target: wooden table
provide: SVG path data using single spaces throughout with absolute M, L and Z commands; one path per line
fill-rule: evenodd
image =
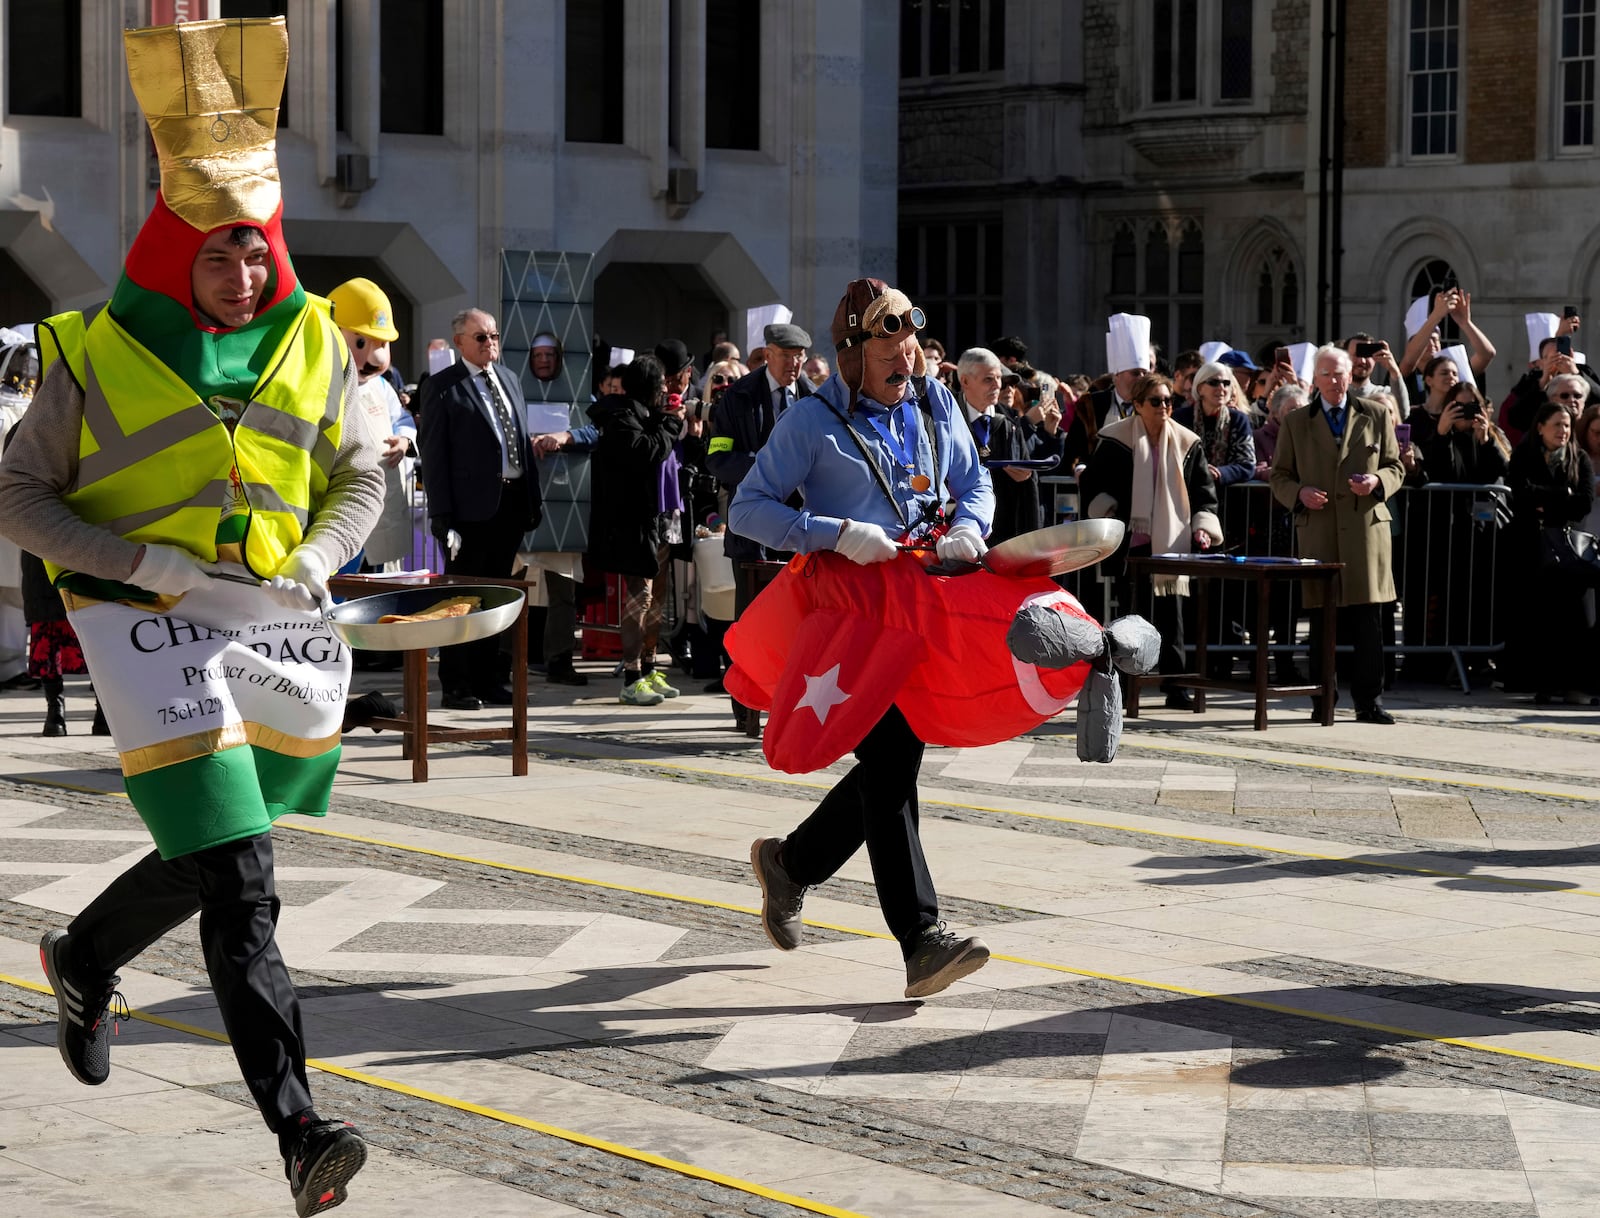
M 1268 698 L 1312 695 L 1316 719 L 1324 726 L 1332 725 L 1336 682 L 1334 663 L 1337 606 L 1333 603 L 1333 582 L 1344 564 L 1307 561 L 1290 562 L 1256 559 L 1142 556 L 1128 559 L 1130 571 L 1142 580 L 1160 576 L 1186 576 L 1195 582 L 1196 615 L 1195 672 L 1160 677 L 1161 681 L 1195 690 L 1195 713 L 1204 712 L 1206 690 L 1221 689 L 1255 693 L 1255 731 L 1266 731 Z M 1269 681 L 1268 626 L 1273 585 L 1311 581 L 1324 584 L 1320 654 L 1311 657 L 1314 684 L 1270 685 Z M 1252 580 L 1256 585 L 1257 611 L 1255 674 L 1253 681 L 1206 677 L 1209 627 L 1209 600 L 1206 583 L 1212 579 Z M 1130 682 L 1128 713 L 1132 719 L 1138 716 L 1139 681 Z
M 520 588 L 524 594 L 522 606 L 512 627 L 512 688 L 511 723 L 509 727 L 480 728 L 428 727 L 428 661 L 426 649 L 405 650 L 403 671 L 404 711 L 401 717 L 374 717 L 369 725 L 399 731 L 402 739 L 402 758 L 411 760 L 413 782 L 425 782 L 429 780 L 427 747 L 430 742 L 509 740 L 512 747 L 512 775 L 525 776 L 528 764 L 527 733 L 527 596 L 533 581 L 458 575 L 432 575 L 425 577 L 337 576 L 329 580 L 330 592 L 347 599 L 421 587 L 446 587 L 456 585 L 490 585 Z

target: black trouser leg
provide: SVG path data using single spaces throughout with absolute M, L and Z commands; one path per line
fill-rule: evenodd
M 1377 705 L 1381 700 L 1384 684 L 1384 670 L 1385 656 L 1382 633 L 1382 605 L 1373 603 L 1341 607 L 1339 613 L 1338 631 L 1352 646 L 1351 689 L 1353 702 L 1358 711 Z
M 761 591 L 759 580 L 760 570 L 755 564 L 736 560 L 733 564 L 735 583 L 735 622 L 740 618 Z M 760 712 L 746 706 L 730 696 L 734 717 L 737 724 L 744 727 L 753 716 L 758 727 Z
M 271 835 L 263 834 L 167 861 L 152 852 L 115 881 L 69 925 L 77 959 L 85 968 L 114 973 L 152 942 L 200 910 L 200 932 L 208 973 L 242 1076 L 269 1128 L 276 1132 L 290 1117 L 312 1106 L 305 1066 L 304 1037 L 299 1003 L 274 937 L 280 903 L 275 894 Z
M 1181 673 L 1187 670 L 1184 638 L 1183 611 L 1186 598 L 1175 595 L 1152 597 L 1151 623 L 1158 631 L 1161 637 L 1158 671 L 1164 675 Z
M 496 517 L 484 522 L 465 522 L 455 525 L 463 540 L 457 556 L 446 560 L 446 573 L 453 575 L 468 575 L 502 579 L 510 577 L 518 546 L 525 531 L 526 506 L 519 488 L 512 484 L 503 486 Z M 475 692 L 500 686 L 502 682 L 499 654 L 503 633 L 490 638 L 439 648 L 439 673 L 444 692 Z
M 887 926 L 908 956 L 921 930 L 938 922 L 938 901 L 920 839 L 916 782 L 925 746 L 911 730 L 898 710 L 892 706 L 855 749 L 857 763 L 821 802 L 811 815 L 784 840 L 782 863 L 792 880 L 807 887 L 821 884 L 836 873 L 866 843 L 878 896 Z
M 576 609 L 576 586 L 573 580 L 563 575 L 547 571 L 542 571 L 548 601 L 543 636 L 543 649 L 546 662 L 554 662 L 556 657 L 567 656 L 569 661 L 574 650 L 577 618 Z
M 1382 622 L 1382 604 L 1370 603 L 1338 607 L 1336 620 L 1337 642 L 1352 647 L 1349 678 L 1353 702 L 1358 712 L 1380 704 L 1384 684 L 1384 653 Z M 1314 672 L 1321 647 L 1321 624 L 1322 610 L 1318 608 L 1311 611 L 1309 649 Z

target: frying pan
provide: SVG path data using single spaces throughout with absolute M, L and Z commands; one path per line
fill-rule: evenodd
M 355 598 L 323 609 L 323 616 L 333 634 L 353 649 L 387 651 L 426 649 L 474 641 L 500 633 L 515 621 L 525 596 L 521 590 L 506 586 L 451 584 L 407 589 Z M 423 613 L 443 600 L 463 596 L 479 597 L 480 608 L 461 616 L 430 621 L 385 623 L 377 621 L 381 616 Z M 260 579 L 221 570 L 212 574 L 215 579 L 259 587 Z
M 1009 578 L 1048 577 L 1063 574 L 1093 565 L 1114 553 L 1124 537 L 1124 525 L 1116 519 L 1093 519 L 1068 522 L 1019 535 L 989 549 L 978 563 L 944 563 L 928 568 L 933 574 L 963 574 L 983 568 L 994 574 Z M 933 544 L 901 546 L 902 551 L 925 552 L 934 549 Z

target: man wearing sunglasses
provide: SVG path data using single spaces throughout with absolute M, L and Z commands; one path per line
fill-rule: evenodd
M 919 338 L 924 316 L 903 293 L 875 279 L 851 281 L 832 321 L 838 370 L 815 394 L 786 413 L 758 454 L 730 508 L 730 528 L 767 546 L 804 553 L 833 551 L 857 565 L 902 561 L 896 539 L 920 530 L 947 499 L 955 501 L 935 550 L 941 560 L 975 562 L 982 556 L 994 509 L 993 489 L 961 410 L 949 391 L 931 375 Z M 905 960 L 908 998 L 935 994 L 986 964 L 990 952 L 981 940 L 949 933 L 939 918 L 938 900 L 919 836 L 917 781 L 925 745 L 893 704 L 855 745 L 856 765 L 787 838 L 757 838 L 750 857 L 763 893 L 763 926 L 774 946 L 791 951 L 801 943 L 804 889 L 826 882 L 862 847 L 867 847 L 880 906 Z M 848 640 L 838 640 L 840 660 L 829 675 L 808 678 L 805 704 L 817 712 L 819 730 L 828 728 L 829 695 L 838 700 L 864 672 L 848 653 Z M 804 507 L 792 505 L 798 490 Z
M 452 337 L 461 359 L 426 382 L 418 438 L 429 505 L 430 528 L 447 552 L 446 573 L 509 579 L 520 540 L 541 518 L 540 490 L 524 415 L 522 390 L 518 376 L 500 363 L 500 337 L 492 314 L 472 307 L 452 318 Z M 495 638 L 441 648 L 439 666 L 445 709 L 471 710 L 513 702 Z
M 778 421 L 798 401 L 811 395 L 814 386 L 799 373 L 812 337 L 798 325 L 783 323 L 764 327 L 765 365 L 730 384 L 713 406 L 706 467 L 730 497 L 737 491 Z M 771 574 L 773 563 L 786 562 L 791 555 L 735 533 L 730 526 L 725 536 L 724 551 L 733 564 L 735 575 L 735 619 L 744 612 Z M 732 701 L 736 726 L 751 736 L 760 735 L 760 712 Z

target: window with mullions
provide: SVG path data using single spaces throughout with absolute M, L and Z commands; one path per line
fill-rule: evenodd
M 1564 151 L 1588 151 L 1594 147 L 1596 64 L 1596 20 L 1597 0 L 1561 0 L 1557 82 L 1559 102 L 1559 146 Z
M 1409 155 L 1416 157 L 1453 156 L 1457 154 L 1460 22 L 1460 0 L 1411 0 L 1407 68 L 1409 112 Z
M 1455 272 L 1447 262 L 1441 259 L 1433 259 L 1420 268 L 1413 280 L 1410 299 L 1427 296 L 1431 310 L 1437 292 L 1444 286 L 1457 284 Z M 1461 342 L 1460 330 L 1454 318 L 1446 315 L 1442 321 L 1440 327 L 1442 345 L 1448 346 Z
M 1197 98 L 1196 48 L 1198 39 L 1198 0 L 1152 0 L 1153 54 L 1151 88 L 1152 101 L 1158 103 L 1193 101 Z
M 978 219 L 953 223 L 902 224 L 899 231 L 898 286 L 925 311 L 928 321 L 927 337 L 938 338 L 952 356 L 972 346 L 984 344 L 1002 331 L 1002 239 L 999 219 Z
M 1203 237 L 1199 224 L 1191 219 L 1174 226 L 1163 219 L 1121 223 L 1111 239 L 1107 313 L 1126 312 L 1148 316 L 1151 321 L 1151 338 L 1168 357 L 1182 349 L 1198 346 L 1203 339 L 1205 270 Z
M 1151 48 L 1149 96 L 1152 104 L 1204 103 L 1249 101 L 1253 98 L 1254 0 L 1150 0 L 1149 13 Z
M 994 72 L 1004 68 L 1005 0 L 901 0 L 901 78 L 908 79 Z
M 1300 292 L 1297 269 L 1284 248 L 1274 247 L 1263 258 L 1257 281 L 1256 324 L 1263 327 L 1284 327 L 1292 329 L 1299 326 Z

